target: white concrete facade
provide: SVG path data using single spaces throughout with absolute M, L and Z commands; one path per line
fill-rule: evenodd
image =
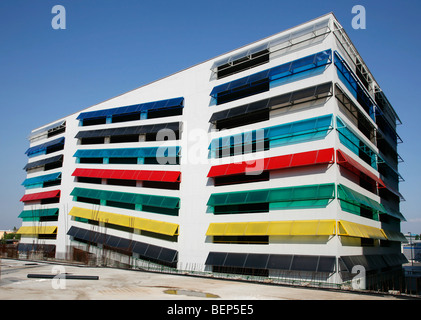
M 245 253 L 336 257 L 335 271 L 327 277 L 338 277 L 333 281 L 340 281 L 338 274 L 339 264 L 337 258 L 344 256 L 387 255 L 400 253 L 400 243 L 395 239 L 386 245 L 376 239 L 368 246 L 361 244 L 360 238 L 354 236 L 342 237 L 337 233 L 330 236 L 269 236 L 268 244 L 213 243 L 212 236 L 206 236 L 210 223 L 310 220 L 343 220 L 374 228 L 400 231 L 398 219 L 385 221 L 373 219 L 343 211 L 337 196 L 337 185 L 342 184 L 379 203 L 383 202 L 380 196 L 360 186 L 359 180 L 351 174 L 345 176 L 336 162 L 323 167 L 313 166 L 270 171 L 270 180 L 247 183 L 230 184 L 216 187 L 207 175 L 212 166 L 217 165 L 332 148 L 344 151 L 374 175 L 380 177 L 378 171 L 360 159 L 340 141 L 336 123 L 337 115 L 374 151 L 380 153 L 378 147 L 363 134 L 335 97 L 335 83 L 339 85 L 364 114 L 363 109 L 339 76 L 333 60 L 333 55 L 336 50 L 355 72 L 356 67 L 348 50 L 338 41 L 339 24 L 332 13 L 202 63 L 55 121 L 65 121 L 65 132 L 55 136 L 29 142 L 31 147 L 63 137 L 65 141 L 63 150 L 30 158 L 29 163 L 64 154 L 62 167 L 46 171 L 29 170 L 27 179 L 61 171 L 61 184 L 57 186 L 27 189 L 25 195 L 53 190 L 60 190 L 60 203 L 42 204 L 36 201 L 25 202 L 24 210 L 35 210 L 39 208 L 59 208 L 58 221 L 23 221 L 22 226 L 57 226 L 57 239 L 40 239 L 32 235 L 23 236 L 21 244 L 54 244 L 56 257 L 63 257 L 71 245 L 77 245 L 77 241 L 67 234 L 71 226 L 171 249 L 177 251 L 177 266 L 181 269 L 187 265 L 194 265 L 199 270 L 213 270 L 206 262 L 209 252 Z M 266 212 L 237 214 L 212 214 L 207 203 L 212 194 L 318 184 L 334 183 L 336 196 L 327 206 L 320 208 L 270 210 Z M 322 139 L 284 145 L 268 150 L 216 159 L 208 157 L 208 147 L 212 139 L 331 114 L 334 128 Z M 326 50 L 332 50 L 332 62 L 323 68 L 305 76 L 279 82 L 270 82 L 270 90 L 218 105 L 210 95 L 214 87 Z M 209 120 L 214 113 L 321 84 L 332 81 L 332 96 L 322 101 L 318 100 L 270 111 L 270 119 L 225 130 L 216 130 Z M 132 193 L 176 197 L 181 200 L 178 215 L 167 215 L 75 201 L 71 194 L 74 187 Z M 80 182 L 72 175 L 77 168 L 128 170 L 174 170 L 182 172 L 179 190 L 99 184 Z M 79 163 L 74 156 L 77 150 L 121 148 L 159 147 L 163 145 L 181 146 L 180 165 L 124 164 L 105 164 Z M 81 112 L 88 112 L 169 99 L 183 96 L 184 104 L 182 115 L 113 123 L 82 126 L 77 118 Z M 123 229 L 107 228 L 101 222 L 98 227 L 85 222 L 76 221 L 69 214 L 73 207 L 77 207 L 178 224 L 177 242 L 141 234 L 136 229 L 132 232 Z M 163 141 L 147 141 L 82 145 L 76 134 L 81 131 L 106 129 L 165 123 L 182 122 L 180 140 Z M 268 48 L 271 52 L 269 61 L 217 80 L 212 69 L 217 62 L 308 28 L 326 22 L 325 35 L 315 37 L 303 32 L 301 42 L 297 38 Z M 378 86 L 373 77 L 371 94 L 374 101 L 374 86 Z M 377 129 L 376 121 L 369 119 L 373 126 Z

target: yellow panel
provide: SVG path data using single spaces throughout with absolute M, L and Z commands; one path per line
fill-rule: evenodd
M 57 229 L 57 226 L 23 226 L 16 232 L 19 234 L 27 234 L 31 235 L 44 234 L 55 234 Z
M 378 239 L 386 240 L 387 239 L 385 235 L 382 231 L 381 229 L 373 227 L 355 223 L 347 221 L 341 221 L 343 220 L 339 221 L 340 226 L 339 235 L 355 237 L 367 238 Z
M 304 220 L 302 221 L 282 221 L 260 222 L 250 222 L 228 223 L 211 223 L 206 233 L 207 236 L 219 236 L 223 235 L 230 236 L 242 235 L 251 236 L 258 236 L 262 235 L 277 236 L 320 235 L 331 235 L 335 234 L 335 228 L 336 220 Z
M 245 232 L 245 234 L 251 236 L 255 236 L 268 235 L 269 222 L 250 222 L 249 224 L 248 222 Z
M 74 207 L 70 211 L 69 215 L 92 220 L 113 224 L 130 228 L 134 228 L 147 231 L 169 235 L 173 236 L 177 233 L 178 229 L 178 224 L 171 223 L 141 218 L 106 212 L 100 211 L 96 211 L 89 209 Z
M 292 225 L 291 231 L 291 235 L 316 235 L 319 222 L 318 220 L 315 220 L 311 221 L 294 221 Z
M 206 233 L 207 236 L 220 236 L 225 234 L 225 230 L 227 225 L 226 223 L 211 223 L 208 228 L 207 232 Z
M 240 222 L 242 223 L 228 223 L 225 231 L 225 235 L 230 236 L 245 235 L 245 231 L 248 223 L 244 222 Z
M 291 231 L 291 235 L 309 235 L 316 236 L 327 235 L 331 235 L 335 234 L 335 220 L 301 220 L 297 221 L 293 221 Z
M 317 235 L 335 235 L 336 233 L 336 221 L 334 220 L 319 220 L 318 230 L 317 231 Z
M 73 207 L 69 213 L 69 215 L 76 217 L 87 219 L 94 220 L 93 217 L 92 210 L 90 210 L 82 208 L 77 207 Z
M 271 221 L 268 227 L 268 235 L 290 235 L 293 222 L 294 221 L 273 221 L 272 223 Z

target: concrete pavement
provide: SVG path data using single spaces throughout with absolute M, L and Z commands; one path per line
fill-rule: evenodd
M 371 295 L 329 290 L 313 289 L 225 280 L 154 273 L 140 271 L 58 264 L 21 260 L 1 259 L 0 289 L 0 300 L 20 300 L 31 299 L 42 300 L 47 299 L 64 300 L 156 300 L 244 300 L 399 300 L 400 297 L 388 295 Z M 66 273 L 72 275 L 100 276 L 98 280 L 43 279 L 27 278 L 27 274 L 49 274 Z

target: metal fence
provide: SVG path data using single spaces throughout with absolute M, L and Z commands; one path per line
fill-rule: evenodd
M 56 259 L 50 250 L 44 251 L 42 246 L 37 246 L 36 250 L 19 252 L 18 245 L 2 244 L 0 248 L 0 258 L 21 259 L 42 261 L 75 263 L 95 267 L 110 267 L 168 274 L 233 280 L 267 284 L 339 290 L 348 291 L 359 291 L 363 293 L 375 293 L 409 295 L 421 297 L 421 275 L 407 274 L 403 271 L 395 271 L 379 273 L 367 273 L 364 278 L 365 290 L 359 290 L 355 283 L 355 275 L 339 272 L 342 281 L 337 282 L 333 276 L 317 272 L 295 272 L 278 270 L 269 274 L 256 272 L 251 274 L 249 270 L 236 268 L 220 270 L 206 270 L 202 264 L 189 263 L 179 264 L 177 268 L 162 265 L 149 261 L 118 253 L 114 251 L 96 247 L 76 246 L 70 246 L 64 258 L 60 260 Z

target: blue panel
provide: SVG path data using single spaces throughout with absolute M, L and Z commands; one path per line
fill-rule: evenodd
M 29 156 L 34 154 L 43 152 L 44 151 L 49 147 L 55 146 L 60 144 L 64 144 L 65 138 L 63 137 L 58 139 L 57 139 L 43 144 L 32 147 L 26 150 L 25 154 L 26 154 Z
M 182 106 L 184 100 L 183 96 L 178 98 L 174 98 L 170 99 L 151 102 L 139 104 L 108 109 L 101 110 L 97 111 L 85 112 L 80 113 L 76 120 L 88 119 L 92 119 L 105 117 L 109 116 L 127 114 L 141 112 L 145 112 L 149 110 L 155 110 Z
M 246 86 L 253 86 L 253 84 L 261 83 L 265 81 L 271 81 L 315 68 L 331 63 L 331 57 L 332 55 L 331 50 L 327 50 L 312 55 L 283 64 L 279 66 L 256 73 L 249 76 L 245 77 L 214 87 L 209 96 L 215 97 L 222 92 L 231 92 Z
M 25 179 L 22 185 L 26 186 L 43 183 L 44 182 L 56 180 L 61 176 L 61 172 L 57 172 L 57 173 L 50 174 L 32 178 Z
M 348 89 L 358 101 L 373 120 L 375 121 L 375 116 L 374 111 L 376 104 L 367 92 L 363 85 L 360 82 L 357 77 L 337 51 L 334 52 L 335 57 L 334 62 L 338 72 L 338 76 Z
M 240 144 L 247 144 L 259 140 L 269 140 L 271 148 L 290 143 L 296 143 L 324 138 L 329 131 L 333 129 L 332 118 L 333 120 L 333 114 L 323 116 L 317 117 L 270 127 L 262 129 L 260 130 L 264 130 L 264 134 L 259 130 L 255 130 L 231 136 L 227 136 L 219 138 L 213 139 L 208 148 L 211 150 L 210 156 L 215 157 L 215 150 L 234 146 Z
M 81 150 L 77 150 L 73 157 L 82 158 L 138 158 L 155 157 L 157 153 L 160 148 L 164 151 L 164 154 L 176 155 L 179 153 L 180 147 L 160 147 L 139 148 L 131 148 L 109 149 L 101 149 Z

